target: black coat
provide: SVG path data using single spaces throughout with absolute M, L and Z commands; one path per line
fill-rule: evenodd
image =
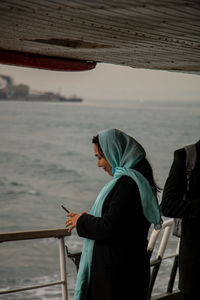
M 184 149 L 179 149 L 174 152 L 174 160 L 167 180 L 164 188 L 163 197 L 161 205 L 163 214 L 168 217 L 182 218 L 182 230 L 179 260 L 180 277 L 179 286 L 184 293 L 193 293 L 198 294 L 200 300 L 200 141 L 196 144 L 197 152 L 197 159 L 194 170 L 192 171 L 190 179 L 190 189 L 187 195 L 187 199 L 183 201 L 183 197 L 186 192 L 186 153 Z
M 95 217 L 88 214 L 84 214 L 78 219 L 77 226 L 77 231 L 79 236 L 95 240 L 92 265 L 91 270 L 91 277 L 90 284 L 87 296 L 87 300 L 102 300 L 133 299 L 133 295 L 141 295 L 136 298 L 142 300 L 146 299 L 147 288 L 149 281 L 149 261 L 147 253 L 147 236 L 150 224 L 143 215 L 141 201 L 138 188 L 135 182 L 129 176 L 122 176 L 117 182 L 113 189 L 106 198 L 103 205 L 101 218 Z

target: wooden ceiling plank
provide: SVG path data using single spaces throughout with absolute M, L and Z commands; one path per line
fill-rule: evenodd
M 19 23 L 21 21 L 22 23 L 23 18 L 19 17 L 19 20 L 15 20 Z M 154 34 L 155 37 L 156 35 L 156 38 L 159 37 L 160 41 L 161 39 L 162 41 L 162 38 L 160 38 L 159 35 Z M 62 30 L 60 30 L 61 34 L 64 35 L 64 31 Z M 28 25 L 27 24 L 24 24 L 22 25 L 26 28 Z M 167 36 L 163 37 L 163 42 L 164 41 L 165 41 L 167 37 L 165 37 Z M 51 30 L 50 30 L 52 34 L 52 31 L 55 29 L 51 27 Z M 109 35 L 109 28 L 107 33 L 110 37 L 113 35 Z M 124 35 L 122 34 L 124 33 L 120 32 L 120 36 Z M 81 29 L 83 29 L 82 26 L 83 28 L 82 24 L 79 25 L 81 25 Z M 42 18 L 41 22 L 45 21 L 43 19 Z M 86 30 L 87 30 L 91 29 L 87 27 Z M 99 28 L 100 31 L 102 31 L 102 28 Z M 32 29 L 33 24 L 29 25 L 31 26 Z M 57 30 L 56 32 L 56 36 L 58 34 Z M 27 18 L 29 22 L 29 18 L 27 16 Z M 20 28 L 16 28 L 17 31 Z M 143 39 L 145 36 L 146 35 L 143 35 Z M 75 28 L 79 30 L 80 28 Z M 34 21 L 37 23 L 37 20 Z M 105 28 L 103 28 L 104 30 L 105 33 Z M 192 39 L 191 42 L 194 42 Z M 8 18 L 9 19 L 11 16 L 8 17 Z M 90 28 L 90 25 L 86 25 L 89 26 Z M 180 37 L 179 40 L 181 41 Z M 14 18 L 14 16 L 11 17 Z M 97 30 L 97 29 L 98 28 L 94 29 Z M 184 41 L 184 39 L 181 40 Z M 45 22 L 43 23 L 46 24 Z M 177 42 L 179 41 L 174 41 Z M 126 38 L 126 35 L 125 36 Z M 172 42 L 172 39 L 171 40 Z

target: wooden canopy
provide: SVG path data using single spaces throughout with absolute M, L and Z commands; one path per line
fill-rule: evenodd
M 173 0 L 169 1 L 163 0 L 104 0 L 100 1 L 92 0 L 12 0 L 0 0 L 0 63 L 12 64 L 46 68 L 54 70 L 87 70 L 95 67 L 95 62 L 101 62 L 129 66 L 135 68 L 155 69 L 196 73 L 200 73 L 200 1 Z

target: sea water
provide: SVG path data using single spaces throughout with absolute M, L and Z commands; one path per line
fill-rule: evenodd
M 144 146 L 149 160 L 154 170 L 154 174 L 158 185 L 162 188 L 166 180 L 173 157 L 174 150 L 198 141 L 200 137 L 200 100 L 198 103 L 166 102 L 109 101 L 85 101 L 81 103 L 44 103 L 11 101 L 13 102 L 0 101 L 0 232 L 6 232 L 55 228 L 65 228 L 65 213 L 61 208 L 62 203 L 71 211 L 78 212 L 89 211 L 102 186 L 109 180 L 109 176 L 101 169 L 97 168 L 97 163 L 93 153 L 92 137 L 105 128 L 118 128 L 137 139 Z M 5 289 L 59 280 L 59 252 L 57 239 L 42 239 L 29 241 L 1 243 L 0 248 L 0 289 Z M 0 296 L 0 299 L 30 299 L 34 300 L 51 299 L 56 300 L 61 298 L 61 291 L 60 286 L 51 287 L 4 296 Z M 76 278 L 76 271 L 73 264 L 67 259 L 67 271 L 69 294 L 69 299 L 73 299 L 73 291 Z M 71 236 L 65 239 L 70 251 L 74 252 L 81 251 L 82 241 L 74 231 Z M 166 284 L 166 278 L 165 274 L 171 265 L 166 262 L 159 278 L 159 283 L 155 291 L 158 293 Z M 170 238 L 169 248 L 174 246 L 173 236 Z M 132 239 L 134 242 L 134 233 Z

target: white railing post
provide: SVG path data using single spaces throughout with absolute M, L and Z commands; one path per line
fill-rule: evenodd
M 64 237 L 60 237 L 62 238 L 59 238 L 59 244 L 60 262 L 60 266 L 61 278 L 62 286 L 61 284 L 62 290 L 62 300 L 68 300 L 67 285 L 67 281 L 66 264 L 66 259 L 65 248 Z
M 165 227 L 164 231 L 160 244 L 158 251 L 157 257 L 163 258 L 164 253 L 168 242 L 172 227 L 173 226 L 169 224 L 167 227 Z

